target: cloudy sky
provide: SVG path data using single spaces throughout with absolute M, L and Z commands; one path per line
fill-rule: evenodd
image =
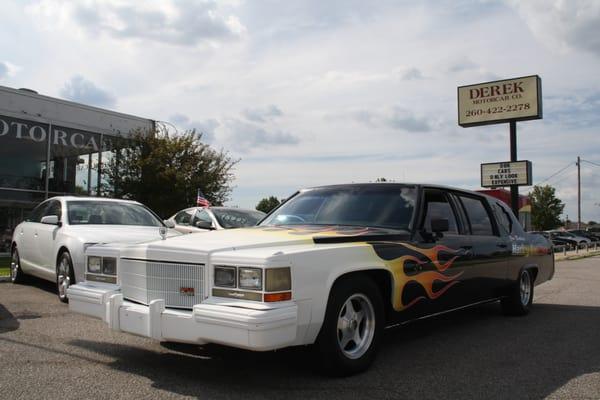
M 231 204 L 251 208 L 264 196 L 286 197 L 300 187 L 334 183 L 374 181 L 378 176 L 398 181 L 443 183 L 478 190 L 480 163 L 509 160 L 508 125 L 466 128 L 457 126 L 456 86 L 492 80 L 537 74 L 542 78 L 544 119 L 519 123 L 519 158 L 533 161 L 534 183 L 547 183 L 556 187 L 570 219 L 576 219 L 576 156 L 591 161 L 582 163 L 583 220 L 600 220 L 600 2 L 593 0 L 463 1 L 459 0 L 399 1 L 317 0 L 294 1 L 94 0 L 28 0 L 3 2 L 0 19 L 0 86 L 32 88 L 42 93 L 171 123 L 182 129 L 197 128 L 211 145 L 228 150 L 239 161 Z

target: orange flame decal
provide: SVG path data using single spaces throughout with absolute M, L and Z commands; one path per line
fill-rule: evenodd
M 412 255 L 404 255 L 389 261 L 384 261 L 394 276 L 395 285 L 393 299 L 393 306 L 396 311 L 402 311 L 425 299 L 423 295 L 411 300 L 406 304 L 403 303 L 402 294 L 407 283 L 412 282 L 418 283 L 425 291 L 427 298 L 434 300 L 446 293 L 448 289 L 459 282 L 457 279 L 462 275 L 462 272 L 450 275 L 443 274 L 452 266 L 454 262 L 459 256 L 459 251 L 440 245 L 429 248 L 421 248 L 403 243 L 397 245 L 405 248 L 410 251 L 425 256 L 426 260 Z M 416 270 L 414 275 L 407 275 L 405 269 L 407 262 L 412 263 Z M 455 254 L 448 261 L 440 261 L 439 256 L 440 252 Z M 433 287 L 435 282 L 448 283 L 441 288 L 435 291 Z M 430 265 L 435 269 L 431 270 L 422 271 Z

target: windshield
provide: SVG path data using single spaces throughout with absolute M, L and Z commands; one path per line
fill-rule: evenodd
M 212 209 L 212 211 L 219 224 L 225 229 L 234 228 L 247 227 L 256 225 L 265 215 L 265 214 L 259 211 L 228 209 Z
M 301 225 L 305 224 L 318 225 L 338 225 L 385 228 L 409 230 L 415 206 L 417 192 L 415 187 L 395 185 L 366 185 L 358 186 L 321 188 L 303 191 L 288 201 L 262 222 L 260 226 L 271 225 Z
M 150 211 L 144 206 L 137 204 L 121 202 L 103 201 L 68 201 L 67 205 L 69 225 L 124 225 L 147 226 L 163 226 L 162 222 Z

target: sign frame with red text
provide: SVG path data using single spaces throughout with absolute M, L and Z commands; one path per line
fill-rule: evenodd
M 458 113 L 458 124 L 463 127 L 467 127 L 501 123 L 512 121 L 521 121 L 539 119 L 543 118 L 542 102 L 541 78 L 537 75 L 493 81 L 457 87 Z

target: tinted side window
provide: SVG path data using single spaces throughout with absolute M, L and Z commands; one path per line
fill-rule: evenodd
M 42 217 L 47 216 L 54 215 L 58 216 L 59 221 L 61 218 L 61 205 L 59 201 L 54 200 L 50 202 L 48 206 L 44 211 L 42 215 Z
M 187 209 L 176 214 L 175 219 L 174 217 L 175 221 L 178 225 L 190 225 L 191 219 L 193 215 L 195 210 L 193 209 Z
M 456 217 L 447 196 L 444 192 L 437 190 L 426 190 L 424 198 L 424 208 L 425 214 L 423 219 L 422 228 L 427 232 L 432 232 L 431 225 L 431 221 L 434 219 L 448 219 L 449 227 L 448 233 L 454 234 L 458 234 L 458 230 Z
M 32 210 L 29 217 L 28 216 L 27 221 L 32 222 L 40 222 L 44 211 L 48 205 L 50 203 L 46 202 L 43 202 Z
M 196 222 L 199 221 L 203 221 L 207 222 L 212 223 L 212 219 L 211 218 L 205 210 L 199 210 L 194 217 L 192 223 L 193 226 L 195 226 Z
M 512 231 L 512 222 L 506 211 L 498 204 L 494 203 L 492 207 L 495 216 L 501 230 L 503 234 L 509 235 Z
M 472 235 L 478 235 L 493 236 L 494 232 L 490 216 L 484 204 L 482 199 L 460 195 L 459 197 L 463 205 L 468 218 Z

